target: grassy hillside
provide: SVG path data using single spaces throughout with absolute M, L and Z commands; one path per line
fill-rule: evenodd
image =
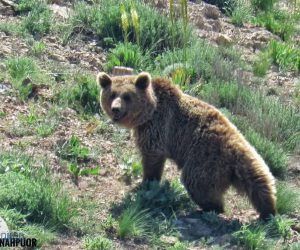
M 0 197 L 0 215 L 7 223 L 11 231 L 21 232 L 27 237 L 36 238 L 40 249 L 268 249 L 300 249 L 300 175 L 300 84 L 299 80 L 300 62 L 299 1 L 261 1 L 257 0 L 205 1 L 158 1 L 118 0 L 72 1 L 16 0 L 9 3 L 0 1 L 0 17 Z M 94 78 L 98 71 L 111 72 L 114 66 L 132 67 L 135 73 L 147 71 L 154 75 L 168 77 L 184 91 L 216 106 L 235 124 L 266 161 L 277 180 L 277 203 L 278 215 L 265 224 L 257 220 L 258 216 L 246 199 L 230 189 L 225 199 L 226 211 L 223 215 L 200 212 L 188 196 L 180 181 L 180 174 L 172 162 L 167 162 L 163 181 L 140 186 L 142 174 L 142 165 L 129 132 L 112 124 L 104 114 L 99 105 L 99 89 Z M 243 42 L 243 37 L 227 37 L 229 33 L 251 34 L 258 31 L 267 36 L 250 39 L 252 43 Z M 223 28 L 218 30 L 217 23 Z

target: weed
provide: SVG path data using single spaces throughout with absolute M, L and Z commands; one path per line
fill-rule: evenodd
M 45 52 L 46 48 L 46 44 L 44 42 L 36 41 L 38 42 L 34 42 L 31 49 L 31 52 L 33 56 L 39 57 Z
M 21 233 L 23 233 L 26 238 L 35 238 L 37 241 L 37 247 L 40 247 L 47 243 L 51 243 L 56 237 L 56 234 L 51 230 L 45 228 L 45 227 L 35 224 L 30 224 L 20 228 L 19 231 L 21 231 Z
M 243 117 L 231 115 L 229 116 L 231 120 L 243 133 L 249 142 L 256 148 L 258 152 L 263 158 L 265 160 L 271 171 L 275 176 L 283 178 L 287 172 L 287 165 L 288 159 L 287 155 L 283 149 L 278 145 L 269 140 L 265 137 L 259 133 L 252 129 L 247 120 L 242 118 Z
M 264 27 L 273 33 L 279 36 L 285 41 L 289 40 L 289 39 L 294 32 L 295 31 L 294 18 L 289 16 L 291 15 L 278 9 L 275 10 L 266 12 L 259 12 L 253 20 L 254 23 L 256 24 Z
M 283 182 L 278 182 L 277 185 L 277 210 L 279 214 L 285 214 L 295 212 L 300 206 L 300 201 L 299 192 L 297 189 L 290 187 L 287 183 Z
M 247 249 L 252 250 L 259 249 L 263 249 L 265 240 L 266 234 L 263 227 L 259 225 L 251 226 L 247 225 L 243 225 L 241 229 L 233 234 L 234 238 L 236 239 L 238 243 L 243 245 Z
M 270 56 L 271 58 L 273 63 L 276 64 L 282 68 L 286 69 L 290 69 L 296 71 L 300 71 L 300 49 L 291 44 L 287 43 L 281 43 L 274 40 L 270 42 L 269 49 Z
M 266 230 L 269 236 L 270 235 L 272 237 L 283 237 L 285 241 L 291 237 L 291 226 L 295 224 L 295 221 L 292 219 L 290 219 L 285 216 L 276 216 L 271 219 L 266 226 Z
M 168 247 L 167 250 L 187 250 L 189 245 L 187 242 L 179 242 L 179 241 L 175 243 L 174 246 Z
M 62 142 L 59 142 L 57 145 L 56 152 L 62 159 L 71 160 L 76 162 L 81 161 L 85 161 L 88 159 L 90 152 L 89 154 L 89 149 L 86 147 L 81 146 L 81 144 L 80 139 L 76 136 L 72 135 L 70 139 Z M 71 168 L 74 169 L 74 167 Z
M 66 229 L 70 223 L 71 218 L 75 215 L 75 210 L 73 210 L 72 203 L 67 195 L 61 191 L 61 184 L 50 179 L 47 167 L 44 165 L 37 169 L 33 169 L 30 163 L 31 174 L 22 174 L 22 172 L 13 171 L 7 171 L 1 174 L 0 193 L 0 208 L 15 209 L 22 214 L 26 215 L 26 219 L 28 222 L 39 223 L 55 228 L 59 230 Z M 14 165 L 14 155 L 11 155 L 11 160 L 6 164 Z M 10 196 L 6 196 L 9 192 Z M 14 169 L 12 166 L 10 169 Z
M 78 180 L 79 176 L 97 175 L 99 174 L 100 168 L 101 167 L 89 168 L 84 168 L 84 169 L 77 166 L 76 164 L 72 163 L 68 165 L 68 169 L 70 173 L 71 173 L 74 184 L 78 186 Z
M 244 0 L 236 0 L 235 3 L 235 7 L 232 11 L 230 15 L 231 17 L 232 23 L 238 26 L 243 26 L 243 23 L 251 20 L 251 15 L 253 11 L 249 2 L 250 1 Z
M 3 174 L 7 172 L 12 172 L 21 173 L 27 175 L 31 175 L 32 171 L 31 167 L 33 163 L 32 161 L 32 157 L 26 154 L 22 153 L 18 151 L 14 151 L 10 152 L 1 152 L 0 155 L 0 174 Z
M 20 227 L 26 223 L 26 215 L 22 214 L 15 209 L 10 209 L 7 207 L 2 207 L 4 208 L 0 208 L 0 217 L 4 219 L 11 231 L 12 230 L 16 230 Z
M 121 167 L 125 172 L 125 176 L 129 178 L 136 177 L 134 178 L 141 176 L 143 171 L 143 168 L 141 162 L 134 157 L 127 157 L 127 156 L 123 158 L 122 162 Z
M 172 42 L 173 36 L 176 41 L 176 47 L 184 47 L 185 43 L 184 37 L 182 33 L 182 23 L 178 22 L 171 23 L 167 17 L 160 14 L 157 10 L 138 1 L 123 1 L 124 8 L 119 8 L 119 1 L 115 0 L 110 0 L 108 1 L 102 1 L 101 4 L 95 4 L 87 6 L 82 3 L 79 7 L 75 7 L 71 25 L 77 30 L 79 26 L 84 31 L 88 31 L 101 39 L 112 38 L 115 42 L 126 41 L 127 37 L 129 42 L 137 42 L 143 50 L 150 50 L 156 55 L 167 49 L 172 48 Z M 190 29 L 188 26 L 187 30 L 188 38 L 190 34 Z M 129 18 L 127 13 L 130 13 L 131 18 Z M 139 36 L 140 31 L 144 36 Z M 174 26 L 175 32 L 171 32 Z M 123 19 L 123 26 L 122 23 L 122 17 Z
M 232 73 L 236 68 L 241 67 L 240 56 L 233 50 L 229 48 L 223 49 L 217 49 L 210 45 L 204 41 L 197 41 L 185 49 L 176 50 L 172 51 L 168 51 L 162 54 L 155 59 L 155 67 L 154 71 L 159 73 L 163 71 L 168 68 L 172 69 L 173 65 L 184 65 L 184 66 L 191 75 L 191 81 L 193 81 L 197 78 L 200 78 L 205 81 L 210 81 L 216 79 L 229 80 L 234 78 Z M 187 58 L 187 61 L 184 59 Z
M 254 8 L 261 10 L 266 11 L 272 10 L 274 5 L 277 1 L 278 0 L 251 0 L 251 2 Z
M 85 249 L 90 250 L 109 250 L 113 249 L 113 245 L 112 241 L 108 239 L 103 236 L 96 236 L 94 237 L 88 236 L 84 238 L 84 244 L 83 244 Z
M 35 63 L 31 58 L 23 57 L 17 57 L 15 58 L 11 58 L 6 61 L 6 65 L 8 70 L 8 72 L 12 80 L 12 84 L 14 88 L 18 90 L 18 94 L 22 100 L 26 100 L 32 91 L 32 84 L 31 82 L 27 83 L 26 80 L 36 76 L 38 69 Z
M 135 206 L 130 206 L 132 207 L 129 207 L 122 213 L 118 222 L 118 229 L 117 233 L 120 238 L 130 237 L 141 238 L 146 238 L 149 234 L 149 213 L 145 210 L 140 210 L 140 208 Z
M 17 6 L 16 10 L 20 13 L 28 12 L 32 10 L 33 10 L 41 5 L 44 5 L 45 3 L 45 1 L 41 0 L 17 0 Z
M 149 62 L 147 61 L 150 59 L 149 56 L 143 54 L 139 46 L 131 43 L 120 43 L 113 49 L 111 49 L 107 59 L 107 62 L 105 67 L 107 71 L 111 71 L 114 66 L 124 66 L 131 67 L 136 70 L 140 70 L 144 69 Z
M 214 104 L 220 108 L 225 107 L 232 111 L 234 113 L 246 117 L 253 129 L 274 143 L 278 143 L 284 150 L 291 151 L 295 150 L 296 147 L 300 138 L 300 120 L 296 110 L 293 107 L 284 105 L 280 103 L 276 100 L 270 97 L 266 97 L 262 92 L 255 92 L 249 88 L 235 83 L 211 83 L 205 85 L 198 93 L 207 101 Z
M 253 67 L 253 71 L 256 76 L 260 76 L 261 77 L 265 76 L 267 71 L 270 67 L 272 63 L 272 61 L 268 52 L 261 52 L 258 56 L 257 60 L 254 63 Z
M 49 8 L 45 5 L 38 5 L 31 10 L 26 18 L 24 19 L 23 24 L 25 29 L 31 34 L 37 36 L 42 36 L 49 33 L 52 21 L 52 13 Z
M 80 74 L 75 74 L 74 78 L 73 78 L 71 83 L 67 85 L 64 89 L 59 92 L 57 96 L 58 102 L 65 103 L 73 108 L 78 111 L 89 113 L 100 113 L 99 93 L 99 89 L 97 84 L 95 78 L 90 75 Z

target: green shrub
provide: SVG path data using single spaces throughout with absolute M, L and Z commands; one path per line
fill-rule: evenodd
M 139 71 L 146 68 L 148 63 L 149 58 L 148 56 L 143 54 L 139 46 L 135 44 L 129 43 L 120 43 L 113 49 L 111 49 L 107 59 L 106 67 L 106 70 L 111 71 L 114 66 L 124 66 L 131 67 L 136 70 Z
M 50 243 L 56 238 L 56 234 L 50 230 L 45 228 L 45 227 L 35 224 L 30 224 L 20 228 L 19 231 L 27 238 L 35 238 L 37 241 L 37 247 L 41 247 L 46 244 Z
M 27 215 L 22 214 L 15 209 L 8 209 L 7 207 L 3 207 L 1 208 L 0 209 L 0 217 L 4 219 L 4 220 L 7 224 L 10 230 L 18 230 L 19 228 L 20 227 L 26 223 L 26 219 Z
M 254 63 L 253 67 L 253 71 L 256 76 L 260 76 L 261 77 L 265 76 L 272 63 L 272 61 L 268 52 L 261 52 L 258 56 L 257 60 Z
M 283 214 L 292 213 L 298 210 L 300 206 L 300 199 L 299 192 L 297 189 L 290 187 L 287 183 L 283 182 L 278 182 L 277 185 L 277 210 L 279 214 Z
M 251 0 L 251 2 L 254 8 L 265 11 L 270 10 L 272 10 L 274 5 L 277 1 L 278 0 Z
M 253 129 L 252 130 L 250 123 L 246 120 L 241 117 L 232 115 L 231 114 L 230 119 L 242 132 L 250 143 L 255 147 L 258 152 L 266 162 L 274 176 L 284 178 L 287 172 L 287 167 L 288 159 L 287 155 L 281 147 L 266 138 L 262 135 L 257 132 Z
M 89 149 L 86 147 L 81 146 L 81 144 L 80 139 L 76 136 L 72 135 L 70 139 L 66 141 L 59 142 L 57 146 L 56 151 L 57 155 L 61 157 L 63 159 L 69 160 L 77 162 L 80 161 L 84 161 L 88 159 L 90 152 L 89 154 Z
M 235 7 L 231 13 L 230 15 L 231 17 L 232 23 L 238 26 L 243 26 L 243 23 L 251 20 L 251 16 L 253 11 L 250 4 L 248 0 L 236 0 L 235 3 Z
M 38 69 L 35 63 L 31 58 L 25 57 L 14 57 L 16 58 L 11 58 L 6 61 L 6 65 L 8 70 L 9 75 L 12 80 L 12 84 L 15 89 L 18 90 L 18 93 L 21 99 L 26 100 L 29 96 L 32 91 L 32 83 L 29 82 L 28 84 L 24 83 L 23 81 L 27 78 L 31 79 L 37 75 Z
M 204 41 L 196 41 L 190 46 L 184 49 L 180 49 L 166 52 L 162 54 L 155 59 L 155 68 L 152 70 L 159 74 L 163 71 L 164 72 L 168 67 L 172 67 L 172 65 L 181 64 L 186 65 L 191 73 L 191 81 L 195 80 L 195 78 L 200 78 L 206 81 L 217 79 L 226 80 L 232 80 L 234 77 L 232 73 L 236 68 L 241 67 L 240 55 L 230 48 L 221 48 L 217 49 Z
M 59 230 L 66 229 L 70 223 L 71 219 L 74 215 L 74 211 L 69 196 L 62 192 L 60 185 L 56 182 L 50 181 L 47 175 L 26 176 L 15 172 L 9 172 L 1 174 L 0 193 L 0 207 L 6 207 L 11 209 L 15 209 L 21 213 L 27 215 L 27 221 L 46 225 L 55 228 Z
M 234 238 L 235 238 L 239 245 L 241 245 L 247 249 L 251 250 L 260 249 L 264 249 L 265 243 L 266 232 L 265 232 L 263 227 L 258 225 L 252 226 L 243 225 L 241 229 L 233 234 Z
M 290 13 L 284 12 L 278 9 L 274 9 L 274 10 L 266 12 L 259 12 L 254 19 L 254 23 L 264 27 L 273 33 L 279 36 L 285 41 L 289 40 L 289 39 L 294 32 L 295 30 L 295 23 L 294 16 L 290 17 Z
M 282 68 L 296 71 L 300 72 L 300 49 L 295 46 L 294 44 L 288 43 L 282 43 L 275 41 L 271 41 L 270 45 L 269 46 L 269 52 L 272 62 Z
M 295 221 L 292 219 L 290 219 L 285 216 L 278 216 L 280 215 L 273 217 L 272 218 L 268 223 L 266 226 L 266 230 L 269 236 L 270 235 L 272 237 L 283 237 L 285 241 L 292 236 L 291 227 L 291 226 L 295 224 Z
M 158 54 L 168 49 L 173 48 L 173 38 L 176 42 L 176 47 L 181 48 L 185 46 L 182 23 L 176 22 L 172 25 L 171 21 L 166 16 L 162 15 L 155 9 L 137 0 L 133 1 L 126 0 L 122 2 L 127 13 L 129 13 L 134 9 L 138 18 L 138 26 L 139 30 L 143 35 L 139 37 L 138 41 L 136 36 L 137 32 L 137 25 L 133 23 L 132 18 L 128 18 L 128 42 L 138 42 L 140 46 L 144 51 L 150 50 L 153 54 Z M 89 32 L 98 37 L 104 42 L 104 39 L 111 38 L 116 42 L 123 42 L 125 39 L 123 30 L 121 17 L 122 15 L 119 1 L 115 0 L 110 0 L 108 1 L 103 1 L 99 4 L 94 4 L 89 6 L 85 6 L 81 2 L 75 9 L 74 14 L 71 18 L 71 24 L 75 30 L 79 28 L 80 29 Z M 190 28 L 187 28 L 187 36 L 190 36 Z
M 211 83 L 206 85 L 199 91 L 196 90 L 196 94 L 198 94 L 207 101 L 221 108 L 224 107 L 230 110 L 235 114 L 243 116 L 246 118 L 253 129 L 274 143 L 278 143 L 285 151 L 294 151 L 300 139 L 300 118 L 296 111 L 293 107 L 284 105 L 271 97 L 267 97 L 261 92 L 256 92 L 247 87 L 233 83 Z
M 23 23 L 24 27 L 29 33 L 33 35 L 42 36 L 48 34 L 50 31 L 51 26 L 52 22 L 52 13 L 50 9 L 49 9 L 47 5 L 38 5 L 38 6 L 34 8 L 29 12 L 28 16 L 24 19 Z
M 130 237 L 141 238 L 145 238 L 150 234 L 149 227 L 149 213 L 145 210 L 140 210 L 140 208 L 134 205 L 127 208 L 127 209 L 123 211 L 118 222 L 119 227 L 118 228 L 117 233 L 120 238 Z
M 84 244 L 83 244 L 85 249 L 90 250 L 111 250 L 113 249 L 113 245 L 112 241 L 102 236 L 97 236 L 93 237 L 89 236 L 84 238 Z
M 58 102 L 65 103 L 71 107 L 78 111 L 83 111 L 89 113 L 100 113 L 99 93 L 99 89 L 94 76 L 82 74 L 76 74 L 70 81 L 72 81 L 64 87 L 64 88 L 60 90 L 57 96 Z
M 20 13 L 28 12 L 37 8 L 42 5 L 45 6 L 45 1 L 43 0 L 17 0 L 16 3 L 17 3 L 17 7 L 16 10 Z

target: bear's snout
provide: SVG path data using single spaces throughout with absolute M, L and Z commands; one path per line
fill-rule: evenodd
M 111 104 L 111 111 L 114 118 L 114 119 L 118 119 L 122 117 L 124 112 L 122 111 L 124 110 L 123 107 L 122 100 L 119 96 L 118 98 L 114 99 Z

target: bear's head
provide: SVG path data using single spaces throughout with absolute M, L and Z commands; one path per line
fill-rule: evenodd
M 97 75 L 97 82 L 101 87 L 100 102 L 102 108 L 113 121 L 122 126 L 128 128 L 134 128 L 142 124 L 151 119 L 152 115 L 156 108 L 157 104 L 156 98 L 153 90 L 151 77 L 149 73 L 143 72 L 136 76 L 131 75 L 129 76 L 120 76 L 110 77 L 107 73 L 102 72 Z

